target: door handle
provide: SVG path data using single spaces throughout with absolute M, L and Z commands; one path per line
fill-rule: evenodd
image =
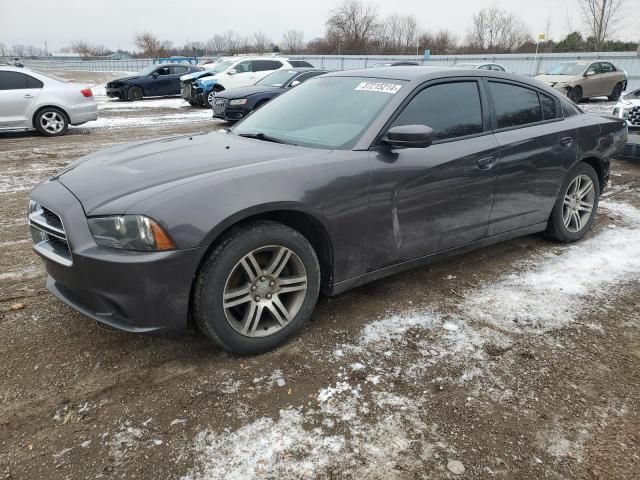
M 486 156 L 488 157 L 483 157 L 477 160 L 477 164 L 479 168 L 484 170 L 489 169 L 493 167 L 496 161 L 496 157 L 492 156 Z
M 24 98 L 33 98 L 33 95 L 31 94 L 26 94 L 25 93 Z
M 560 140 L 560 145 L 564 147 L 569 147 L 571 146 L 573 142 L 573 138 L 571 137 L 565 137 Z

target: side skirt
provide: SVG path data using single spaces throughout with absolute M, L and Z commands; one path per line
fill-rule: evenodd
M 328 290 L 327 295 L 333 296 L 344 292 L 348 290 L 376 280 L 411 269 L 433 263 L 440 260 L 512 239 L 544 231 L 547 227 L 547 222 L 541 223 L 499 234 L 457 247 L 421 257 L 384 268 L 356 277 L 333 284 Z

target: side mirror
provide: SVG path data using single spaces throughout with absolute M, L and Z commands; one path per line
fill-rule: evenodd
M 424 125 L 404 125 L 390 128 L 383 137 L 382 141 L 393 147 L 422 148 L 428 147 L 433 143 L 434 137 L 434 132 L 432 128 Z
M 587 77 L 593 76 L 597 73 L 596 72 L 592 70 L 588 70 L 590 71 L 585 72 L 584 76 Z
M 290 84 L 290 88 L 291 88 L 295 87 L 301 84 L 301 82 L 297 80 L 295 80 Z
M 153 78 L 156 79 L 158 78 L 159 74 L 158 72 L 153 72 L 152 75 Z
M 229 76 L 230 75 L 234 75 L 238 72 L 237 71 L 236 69 L 231 69 L 227 72 Z

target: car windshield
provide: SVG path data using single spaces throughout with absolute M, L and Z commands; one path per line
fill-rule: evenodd
M 283 95 L 277 97 L 232 128 L 231 133 L 239 135 L 268 137 L 274 141 L 316 148 L 333 149 L 350 149 L 383 108 L 402 87 L 405 82 L 401 80 L 383 80 L 359 77 L 321 77 L 306 82 Z
M 152 74 L 158 67 L 158 65 L 151 65 L 141 70 L 139 73 L 140 76 L 147 76 Z
M 224 61 L 226 62 L 215 63 L 217 64 L 206 66 L 206 70 L 211 72 L 215 74 L 215 73 L 219 73 L 223 72 L 233 65 L 236 62 L 230 61 Z
M 284 70 L 280 70 L 270 74 L 256 83 L 256 85 L 278 87 L 280 87 L 287 83 L 290 79 L 294 77 L 298 72 L 294 71 Z
M 545 73 L 548 75 L 579 75 L 584 71 L 588 64 L 580 63 L 563 63 L 554 66 Z

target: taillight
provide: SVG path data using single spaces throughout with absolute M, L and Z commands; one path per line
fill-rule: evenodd
M 93 96 L 92 91 L 90 88 L 86 88 L 84 89 L 83 89 L 79 92 L 85 97 L 91 97 Z

